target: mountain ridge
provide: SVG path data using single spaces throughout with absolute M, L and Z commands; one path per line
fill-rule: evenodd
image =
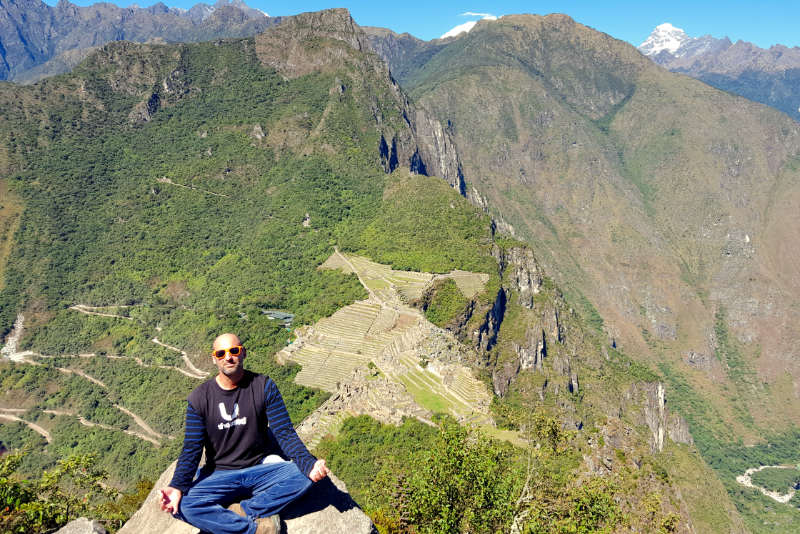
M 281 18 L 272 18 L 238 0 L 219 0 L 212 6 L 200 2 L 188 10 L 170 8 L 160 2 L 146 8 L 134 7 L 121 8 L 109 3 L 99 3 L 83 7 L 61 0 L 53 7 L 40 0 L 5 0 L 0 7 L 0 80 L 30 82 L 71 69 L 94 48 L 116 40 L 130 40 L 140 42 L 156 39 L 193 42 L 225 37 L 238 37 L 251 36 L 278 22 Z
M 727 37 L 718 39 L 709 35 L 693 38 L 671 25 L 667 28 L 662 25 L 656 28 L 651 35 L 638 49 L 653 60 L 671 71 L 689 75 L 717 88 L 731 92 L 778 109 L 796 120 L 800 120 L 800 93 L 797 82 L 800 76 L 800 47 L 788 47 L 778 44 L 765 49 L 741 40 L 733 42 Z M 654 46 L 652 39 L 673 39 L 670 47 Z

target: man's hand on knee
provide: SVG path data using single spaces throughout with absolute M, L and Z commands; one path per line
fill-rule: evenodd
M 160 490 L 160 501 L 161 509 L 174 515 L 174 514 L 178 513 L 180 500 L 181 500 L 182 494 L 181 490 L 169 486 Z
M 309 477 L 312 482 L 317 482 L 328 476 L 330 472 L 329 468 L 327 468 L 326 463 L 324 459 L 318 459 L 315 463 L 310 473 L 309 472 Z

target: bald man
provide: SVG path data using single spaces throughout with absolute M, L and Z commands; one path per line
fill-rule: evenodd
M 236 335 L 228 333 L 215 338 L 211 359 L 219 371 L 216 376 L 195 389 L 188 397 L 184 443 L 171 484 L 161 491 L 161 508 L 206 532 L 217 534 L 277 534 L 280 530 L 279 511 L 330 473 L 323 460 L 314 458 L 297 436 L 275 383 L 268 377 L 245 370 L 243 366 L 247 351 Z M 204 447 L 206 452 L 206 463 L 194 480 Z M 280 450 L 276 449 L 268 433 L 268 427 L 277 440 Z

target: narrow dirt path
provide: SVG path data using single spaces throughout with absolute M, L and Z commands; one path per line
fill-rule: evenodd
M 230 196 L 228 195 L 211 191 L 195 187 L 196 186 L 189 186 L 173 182 L 170 178 L 163 177 L 155 180 L 158 182 L 180 187 L 191 190 L 196 191 L 215 196 L 230 198 Z
M 153 444 L 156 448 L 160 448 L 161 443 L 152 437 L 143 434 L 132 430 L 119 429 L 105 424 L 91 422 L 82 416 L 68 411 L 58 410 L 43 410 L 44 413 L 60 416 L 65 416 L 76 417 L 82 425 L 89 427 L 97 427 L 112 431 L 119 431 L 138 438 Z
M 189 370 L 196 375 L 194 378 L 204 378 L 208 376 L 208 373 L 201 370 L 194 366 L 194 365 L 188 357 L 188 354 L 184 351 L 178 348 L 164 343 L 158 340 L 155 336 L 151 341 L 156 344 L 173 351 L 180 353 L 184 362 Z
M 118 404 L 114 404 L 115 407 L 132 418 L 138 426 L 139 426 L 149 434 L 159 439 L 163 439 L 169 436 L 165 436 L 159 433 L 154 430 L 142 419 L 137 415 L 131 411 L 124 407 Z
M 138 357 L 115 355 L 109 355 L 99 356 L 94 353 L 83 353 L 75 355 L 63 355 L 59 356 L 41 355 L 37 355 L 38 357 L 43 359 L 64 358 L 91 358 L 95 357 L 100 358 L 104 358 L 112 360 L 131 360 L 141 367 L 146 368 L 157 368 L 170 370 L 178 372 L 188 377 L 195 379 L 202 379 L 206 376 L 199 376 L 184 369 L 175 366 L 167 365 L 154 365 L 146 363 Z M 26 360 L 26 363 L 30 363 L 36 365 L 40 365 L 36 362 Z
M 133 412 L 119 404 L 113 404 L 113 406 L 132 418 L 136 424 L 148 434 L 158 439 L 172 439 L 172 437 L 162 435 L 151 428 L 143 419 Z M 73 373 L 86 379 L 96 384 L 105 389 L 109 389 L 106 384 L 82 371 L 76 369 L 62 368 L 56 368 L 60 371 L 69 374 Z
M 95 311 L 91 310 L 102 309 L 101 307 L 95 307 L 78 304 L 68 307 L 71 309 L 87 315 L 92 315 L 105 317 L 116 318 L 127 320 L 134 320 L 133 318 L 129 317 Z M 124 307 L 122 306 L 115 306 L 118 307 Z
M 185 375 L 197 379 L 205 379 L 209 374 L 205 372 L 193 365 L 186 352 L 178 348 L 163 343 L 156 338 L 152 338 L 152 342 L 165 348 L 172 350 L 181 354 L 182 358 L 188 369 L 188 372 L 177 367 L 167 366 L 156 366 L 162 368 L 172 368 Z M 97 311 L 108 307 L 103 307 L 91 306 L 83 304 L 76 304 L 68 308 L 87 315 L 91 315 L 121 319 L 133 321 L 133 318 L 124 316 Z M 143 363 L 139 358 L 134 359 L 143 367 L 148 365 Z M 129 308 L 134 306 L 119 305 L 113 307 L 120 308 Z M 161 331 L 161 327 L 156 327 L 156 331 Z
M 52 443 L 52 437 L 49 432 L 40 426 L 34 423 L 24 420 L 17 416 L 5 413 L 0 413 L 0 419 L 4 419 L 17 422 L 20 422 L 26 425 L 30 428 L 44 437 L 48 443 Z
M 75 374 L 84 378 L 92 382 L 105 389 L 109 389 L 107 385 L 101 381 L 95 378 L 80 370 L 60 367 L 56 367 L 56 369 L 66 374 Z
M 334 251 L 337 256 L 355 273 L 361 285 L 365 288 L 369 295 L 370 299 L 381 304 L 381 306 L 386 306 L 386 303 L 375 294 L 372 289 L 369 288 L 365 281 L 362 277 L 360 272 L 353 264 L 348 258 L 339 251 L 338 247 L 334 247 Z

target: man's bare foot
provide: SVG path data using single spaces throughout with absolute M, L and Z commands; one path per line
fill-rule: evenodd
M 279 515 L 276 514 L 271 516 L 263 518 L 258 518 L 256 521 L 257 527 L 256 534 L 280 534 L 281 531 Z
M 228 510 L 232 511 L 238 515 L 243 517 L 247 517 L 243 509 L 239 503 L 232 503 L 228 508 Z

